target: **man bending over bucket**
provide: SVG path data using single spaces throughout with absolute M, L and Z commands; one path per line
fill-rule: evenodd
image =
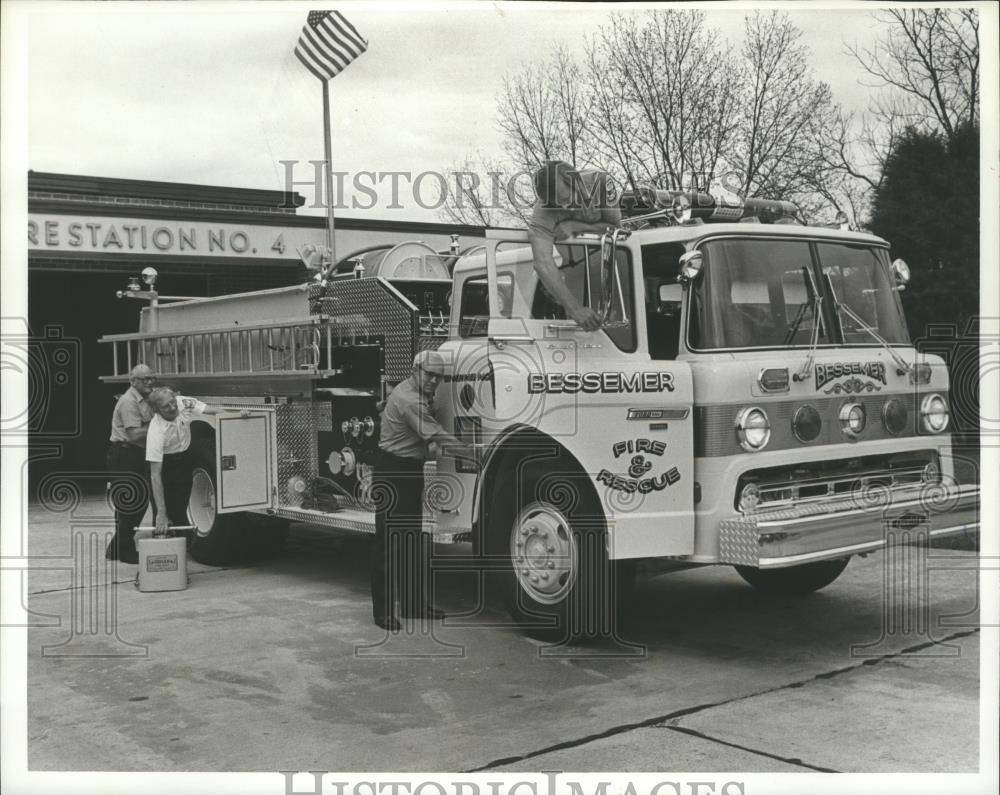
M 155 414 L 150 423 L 146 441 L 146 459 L 149 463 L 155 514 L 155 536 L 167 533 L 168 524 L 189 525 L 187 510 L 191 491 L 194 462 L 190 449 L 191 439 L 190 423 L 195 415 L 212 415 L 225 413 L 224 409 L 209 406 L 195 398 L 180 396 L 167 386 L 152 390 L 147 399 Z M 251 415 L 245 410 L 239 413 L 243 419 Z

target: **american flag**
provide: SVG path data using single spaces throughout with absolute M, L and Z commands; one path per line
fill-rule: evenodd
M 368 43 L 351 23 L 339 11 L 311 11 L 303 28 L 294 53 L 307 69 L 322 80 L 330 79 L 338 74 L 367 49 Z

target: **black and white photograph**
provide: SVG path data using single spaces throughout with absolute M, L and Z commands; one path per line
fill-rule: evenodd
M 997 501 L 1000 437 L 998 6 L 994 3 L 500 2 L 80 2 L 8 0 L 0 5 L 2 192 L 1 730 L 3 793 L 237 793 L 335 795 L 770 795 L 774 793 L 997 792 L 1000 593 Z

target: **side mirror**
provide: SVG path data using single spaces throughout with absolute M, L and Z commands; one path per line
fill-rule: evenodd
M 907 264 L 901 259 L 895 259 L 891 264 L 891 269 L 896 282 L 896 290 L 903 290 L 910 280 L 911 276 L 910 270 Z
M 679 259 L 679 270 L 678 281 L 682 284 L 687 284 L 697 278 L 701 272 L 703 265 L 703 256 L 700 250 L 693 250 L 684 253 Z

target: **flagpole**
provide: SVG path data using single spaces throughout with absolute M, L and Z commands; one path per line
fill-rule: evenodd
M 325 182 L 327 213 L 327 246 L 330 252 L 332 266 L 337 263 L 335 241 L 335 218 L 332 169 L 332 155 L 330 109 L 329 80 L 323 80 L 323 111 L 324 133 L 324 154 L 326 163 L 325 174 Z

